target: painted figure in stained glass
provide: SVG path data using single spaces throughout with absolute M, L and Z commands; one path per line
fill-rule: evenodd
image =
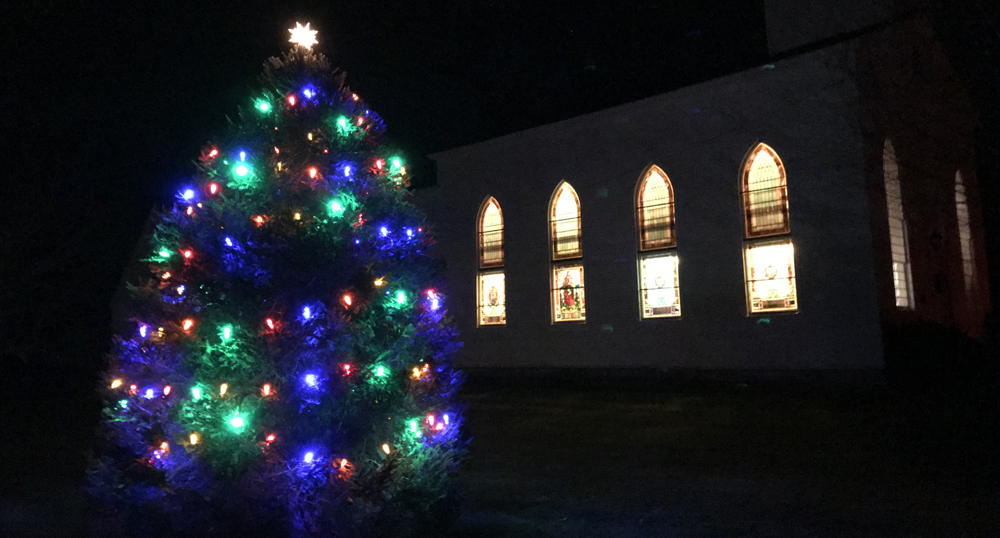
M 480 305 L 480 325 L 500 325 L 505 324 L 505 308 L 504 273 L 484 273 L 480 275 L 479 297 Z
M 554 280 L 556 285 L 554 290 L 555 302 L 555 321 L 580 320 L 585 319 L 585 304 L 583 282 L 583 269 L 579 266 L 568 268 L 558 268 L 554 270 Z
M 779 242 L 748 247 L 746 253 L 749 276 L 749 289 L 751 312 L 793 310 L 797 309 L 793 246 L 790 241 Z

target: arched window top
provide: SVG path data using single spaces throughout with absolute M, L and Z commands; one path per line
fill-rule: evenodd
M 779 156 L 770 146 L 760 143 L 748 154 L 743 166 L 742 185 L 746 236 L 750 238 L 789 233 L 790 228 L 785 169 Z
M 494 197 L 488 197 L 482 204 L 479 212 L 478 227 L 478 239 L 480 259 L 480 267 L 497 267 L 504 265 L 504 256 L 503 231 L 504 225 L 502 212 L 499 204 Z
M 674 198 L 672 186 L 667 175 L 657 165 L 650 165 L 640 179 L 636 189 L 636 202 L 640 249 L 644 251 L 675 246 L 676 240 L 674 233 Z
M 567 182 L 563 181 L 556 187 L 550 202 L 550 232 L 552 247 L 552 256 L 554 260 L 582 257 L 580 203 L 576 191 Z

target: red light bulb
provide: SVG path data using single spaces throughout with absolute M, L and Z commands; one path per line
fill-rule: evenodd
M 295 95 L 290 95 L 286 98 L 290 106 L 295 106 L 296 102 L 296 98 Z
M 190 259 L 193 255 L 193 251 L 189 249 L 182 251 L 183 257 L 186 259 Z
M 274 322 L 271 318 L 267 318 L 266 321 L 266 325 L 267 325 L 269 329 L 274 330 L 275 328 L 275 324 Z
M 210 194 L 214 195 L 218 193 L 219 191 L 219 186 L 218 184 L 213 182 L 208 185 Z

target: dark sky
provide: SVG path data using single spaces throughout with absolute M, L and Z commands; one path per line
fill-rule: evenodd
M 546 2 L 517 0 L 439 3 L 433 10 L 424 2 L 74 2 L 30 3 L 2 16 L 8 58 L 15 63 L 2 74 L 2 175 L 0 237 L 6 251 L 0 262 L 0 278 L 6 310 L 4 339 L 49 333 L 87 335 L 87 350 L 70 345 L 71 337 L 48 355 L 99 353 L 107 342 L 110 299 L 152 207 L 171 202 L 177 186 L 194 171 L 190 161 L 254 90 L 264 60 L 289 48 L 287 29 L 300 20 L 319 30 L 320 50 L 348 73 L 348 84 L 366 99 L 387 123 L 389 134 L 413 163 L 419 156 L 634 100 L 766 61 L 763 11 L 757 1 L 717 0 L 646 2 Z M 430 170 L 417 167 L 417 184 L 433 182 Z

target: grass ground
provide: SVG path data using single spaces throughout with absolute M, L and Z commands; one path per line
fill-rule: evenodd
M 535 381 L 471 383 L 466 390 L 467 430 L 474 439 L 459 478 L 465 492 L 463 514 L 453 534 L 457 538 L 528 537 L 821 537 L 1000 536 L 1000 486 L 992 402 L 962 403 L 942 397 L 901 396 L 879 386 L 825 386 L 791 383 L 635 386 L 626 379 L 596 387 Z M 88 516 L 78 487 L 82 482 L 83 448 L 91 422 L 83 418 L 90 409 L 43 405 L 31 419 L 8 424 L 0 445 L 2 482 L 0 493 L 0 536 L 70 536 L 82 533 Z

